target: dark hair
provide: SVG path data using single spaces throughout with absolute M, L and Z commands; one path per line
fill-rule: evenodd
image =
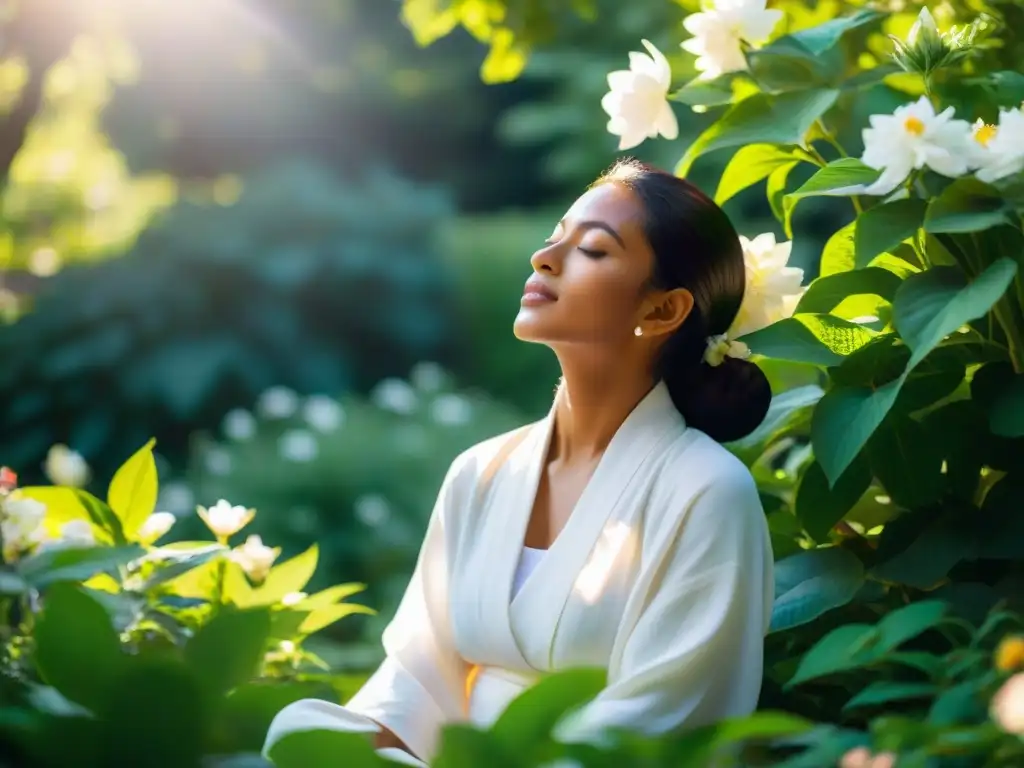
M 727 357 L 718 367 L 703 362 L 708 337 L 726 333 L 740 309 L 746 282 L 744 255 L 738 235 L 724 211 L 690 182 L 632 159 L 621 160 L 601 176 L 595 184 L 614 182 L 624 185 L 637 197 L 644 210 L 643 230 L 655 257 L 651 286 L 665 290 L 683 287 L 692 293 L 695 303 L 688 318 L 662 348 L 656 373 L 665 381 L 673 401 L 687 423 L 720 442 L 735 441 L 753 432 L 763 421 L 772 398 L 769 382 L 758 366 L 746 360 Z

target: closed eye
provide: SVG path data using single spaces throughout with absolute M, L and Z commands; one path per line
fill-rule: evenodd
M 581 247 L 579 249 L 581 253 L 582 253 L 590 258 L 597 259 L 605 256 L 608 253 L 605 251 L 588 249 Z

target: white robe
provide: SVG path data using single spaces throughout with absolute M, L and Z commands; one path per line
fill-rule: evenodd
M 557 735 L 568 742 L 596 738 L 608 726 L 656 735 L 754 711 L 762 680 L 764 635 L 769 625 L 773 599 L 773 562 L 766 522 L 752 476 L 736 457 L 704 434 L 686 426 L 661 383 L 632 411 L 614 436 L 563 529 L 513 597 L 513 583 L 554 423 L 554 407 L 546 419 L 468 449 L 453 462 L 440 490 L 415 570 L 394 618 L 382 635 L 387 659 L 345 707 L 306 699 L 288 706 L 272 722 L 264 751 L 289 732 L 314 728 L 374 729 L 371 720 L 386 726 L 428 764 L 435 754 L 442 725 L 467 720 L 484 726 L 493 722 L 513 698 L 545 673 L 577 667 L 604 667 L 609 683 L 597 698 L 564 722 Z

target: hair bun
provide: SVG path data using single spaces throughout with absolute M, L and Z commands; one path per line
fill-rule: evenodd
M 704 363 L 688 367 L 687 371 L 671 372 L 665 378 L 672 399 L 689 426 L 704 432 L 716 441 L 725 443 L 741 439 L 754 431 L 764 420 L 772 399 L 771 387 L 765 374 L 756 364 L 743 359 L 726 357 L 719 366 L 711 366 Z

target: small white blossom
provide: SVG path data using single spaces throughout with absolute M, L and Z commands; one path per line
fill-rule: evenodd
M 648 53 L 629 52 L 630 69 L 610 72 L 607 79 L 610 90 L 602 99 L 601 106 L 609 116 L 607 127 L 608 132 L 621 138 L 618 145 L 619 150 L 626 150 L 638 146 L 647 138 L 654 138 L 660 135 L 672 141 L 678 137 L 678 121 L 667 98 L 671 82 L 671 71 L 667 58 L 648 40 L 641 40 Z
M 456 426 L 466 424 L 472 416 L 472 409 L 469 402 L 465 397 L 455 394 L 441 394 L 432 402 L 430 412 L 434 421 L 439 424 L 449 426 Z
M 228 538 L 242 529 L 251 521 L 255 514 L 255 510 L 238 505 L 234 506 L 222 498 L 212 507 L 208 509 L 201 506 L 197 507 L 197 513 L 213 534 L 219 538 Z
M 169 512 L 161 511 L 152 514 L 145 520 L 139 530 L 139 540 L 146 544 L 150 544 L 160 538 L 168 532 L 176 521 L 175 516 Z
M 715 336 L 709 337 L 707 341 L 707 346 L 703 359 L 709 366 L 716 367 L 722 364 L 726 357 L 745 359 L 749 357 L 751 352 L 748 346 L 741 341 L 729 339 L 727 333 Z
M 303 407 L 303 418 L 310 427 L 322 433 L 330 433 L 335 431 L 343 424 L 345 415 L 344 411 L 338 402 L 333 398 L 323 395 L 314 395 L 307 398 Z
M 220 446 L 209 446 L 204 453 L 203 460 L 207 471 L 211 474 L 219 476 L 225 476 L 231 472 L 233 463 L 231 454 L 224 448 Z
M 45 473 L 54 485 L 80 488 L 87 484 L 90 478 L 90 469 L 82 455 L 62 444 L 58 444 L 51 447 L 47 455 L 44 466 Z
M 236 441 L 245 441 L 251 439 L 257 432 L 257 423 L 255 417 L 247 410 L 241 408 L 232 410 L 224 416 L 222 427 L 223 432 L 230 439 Z
M 280 554 L 280 548 L 272 548 L 264 545 L 260 536 L 256 535 L 249 535 L 244 544 L 232 550 L 231 558 L 242 567 L 251 580 L 258 583 L 266 579 L 274 562 Z
M 64 546 L 75 547 L 91 547 L 96 545 L 96 540 L 92 525 L 87 521 L 79 519 L 69 521 L 61 526 L 59 536 L 56 543 Z
M 285 387 L 279 386 L 270 388 L 262 393 L 257 404 L 257 409 L 264 417 L 274 419 L 284 419 L 292 417 L 297 411 L 299 404 L 298 395 L 292 390 Z
M 0 533 L 3 539 L 3 556 L 7 562 L 12 562 L 45 540 L 46 532 L 44 521 L 46 510 L 45 504 L 34 499 L 13 495 L 3 502 L 0 524 Z
M 996 126 L 976 125 L 973 133 L 974 143 L 981 150 L 975 150 L 975 156 L 979 169 L 976 174 L 977 178 L 985 182 L 992 182 L 1021 172 L 1024 168 L 1024 111 L 1020 109 L 1000 110 L 999 121 Z
M 746 270 L 746 285 L 740 309 L 728 333 L 730 340 L 761 329 L 792 315 L 803 293 L 803 269 L 788 266 L 792 245 L 791 241 L 777 243 L 774 233 L 764 233 L 751 240 L 741 236 Z
M 281 457 L 288 461 L 299 463 L 308 463 L 317 457 L 319 450 L 319 446 L 313 434 L 306 430 L 294 429 L 287 431 L 281 435 L 278 446 Z
M 381 525 L 389 518 L 391 510 L 387 500 L 378 495 L 368 495 L 359 498 L 355 504 L 355 515 L 364 524 L 370 527 L 377 527 Z
M 383 380 L 376 385 L 371 393 L 371 399 L 379 408 L 403 415 L 408 415 L 414 412 L 418 406 L 419 400 L 416 391 L 405 381 L 395 378 L 389 378 Z
M 863 131 L 864 153 L 861 159 L 867 166 L 883 172 L 877 180 L 863 189 L 863 194 L 876 195 L 887 195 L 906 180 L 912 171 L 927 167 L 942 175 L 953 178 L 964 175 L 971 166 L 971 125 L 964 120 L 954 119 L 954 108 L 950 107 L 938 114 L 927 97 L 922 96 L 918 101 L 898 107 L 892 115 L 872 115 L 869 119 L 871 126 Z
M 742 49 L 742 41 L 756 47 L 766 41 L 783 16 L 781 10 L 767 9 L 765 0 L 718 0 L 711 9 L 688 15 L 684 21 L 684 28 L 694 36 L 683 42 L 680 47 L 698 56 L 695 66 L 702 74 L 702 79 L 711 79 L 728 72 L 747 70 L 747 62 Z
M 441 366 L 433 362 L 425 361 L 416 364 L 413 368 L 410 374 L 410 379 L 414 387 L 420 391 L 429 393 L 436 392 L 445 384 L 446 378 L 444 370 Z

